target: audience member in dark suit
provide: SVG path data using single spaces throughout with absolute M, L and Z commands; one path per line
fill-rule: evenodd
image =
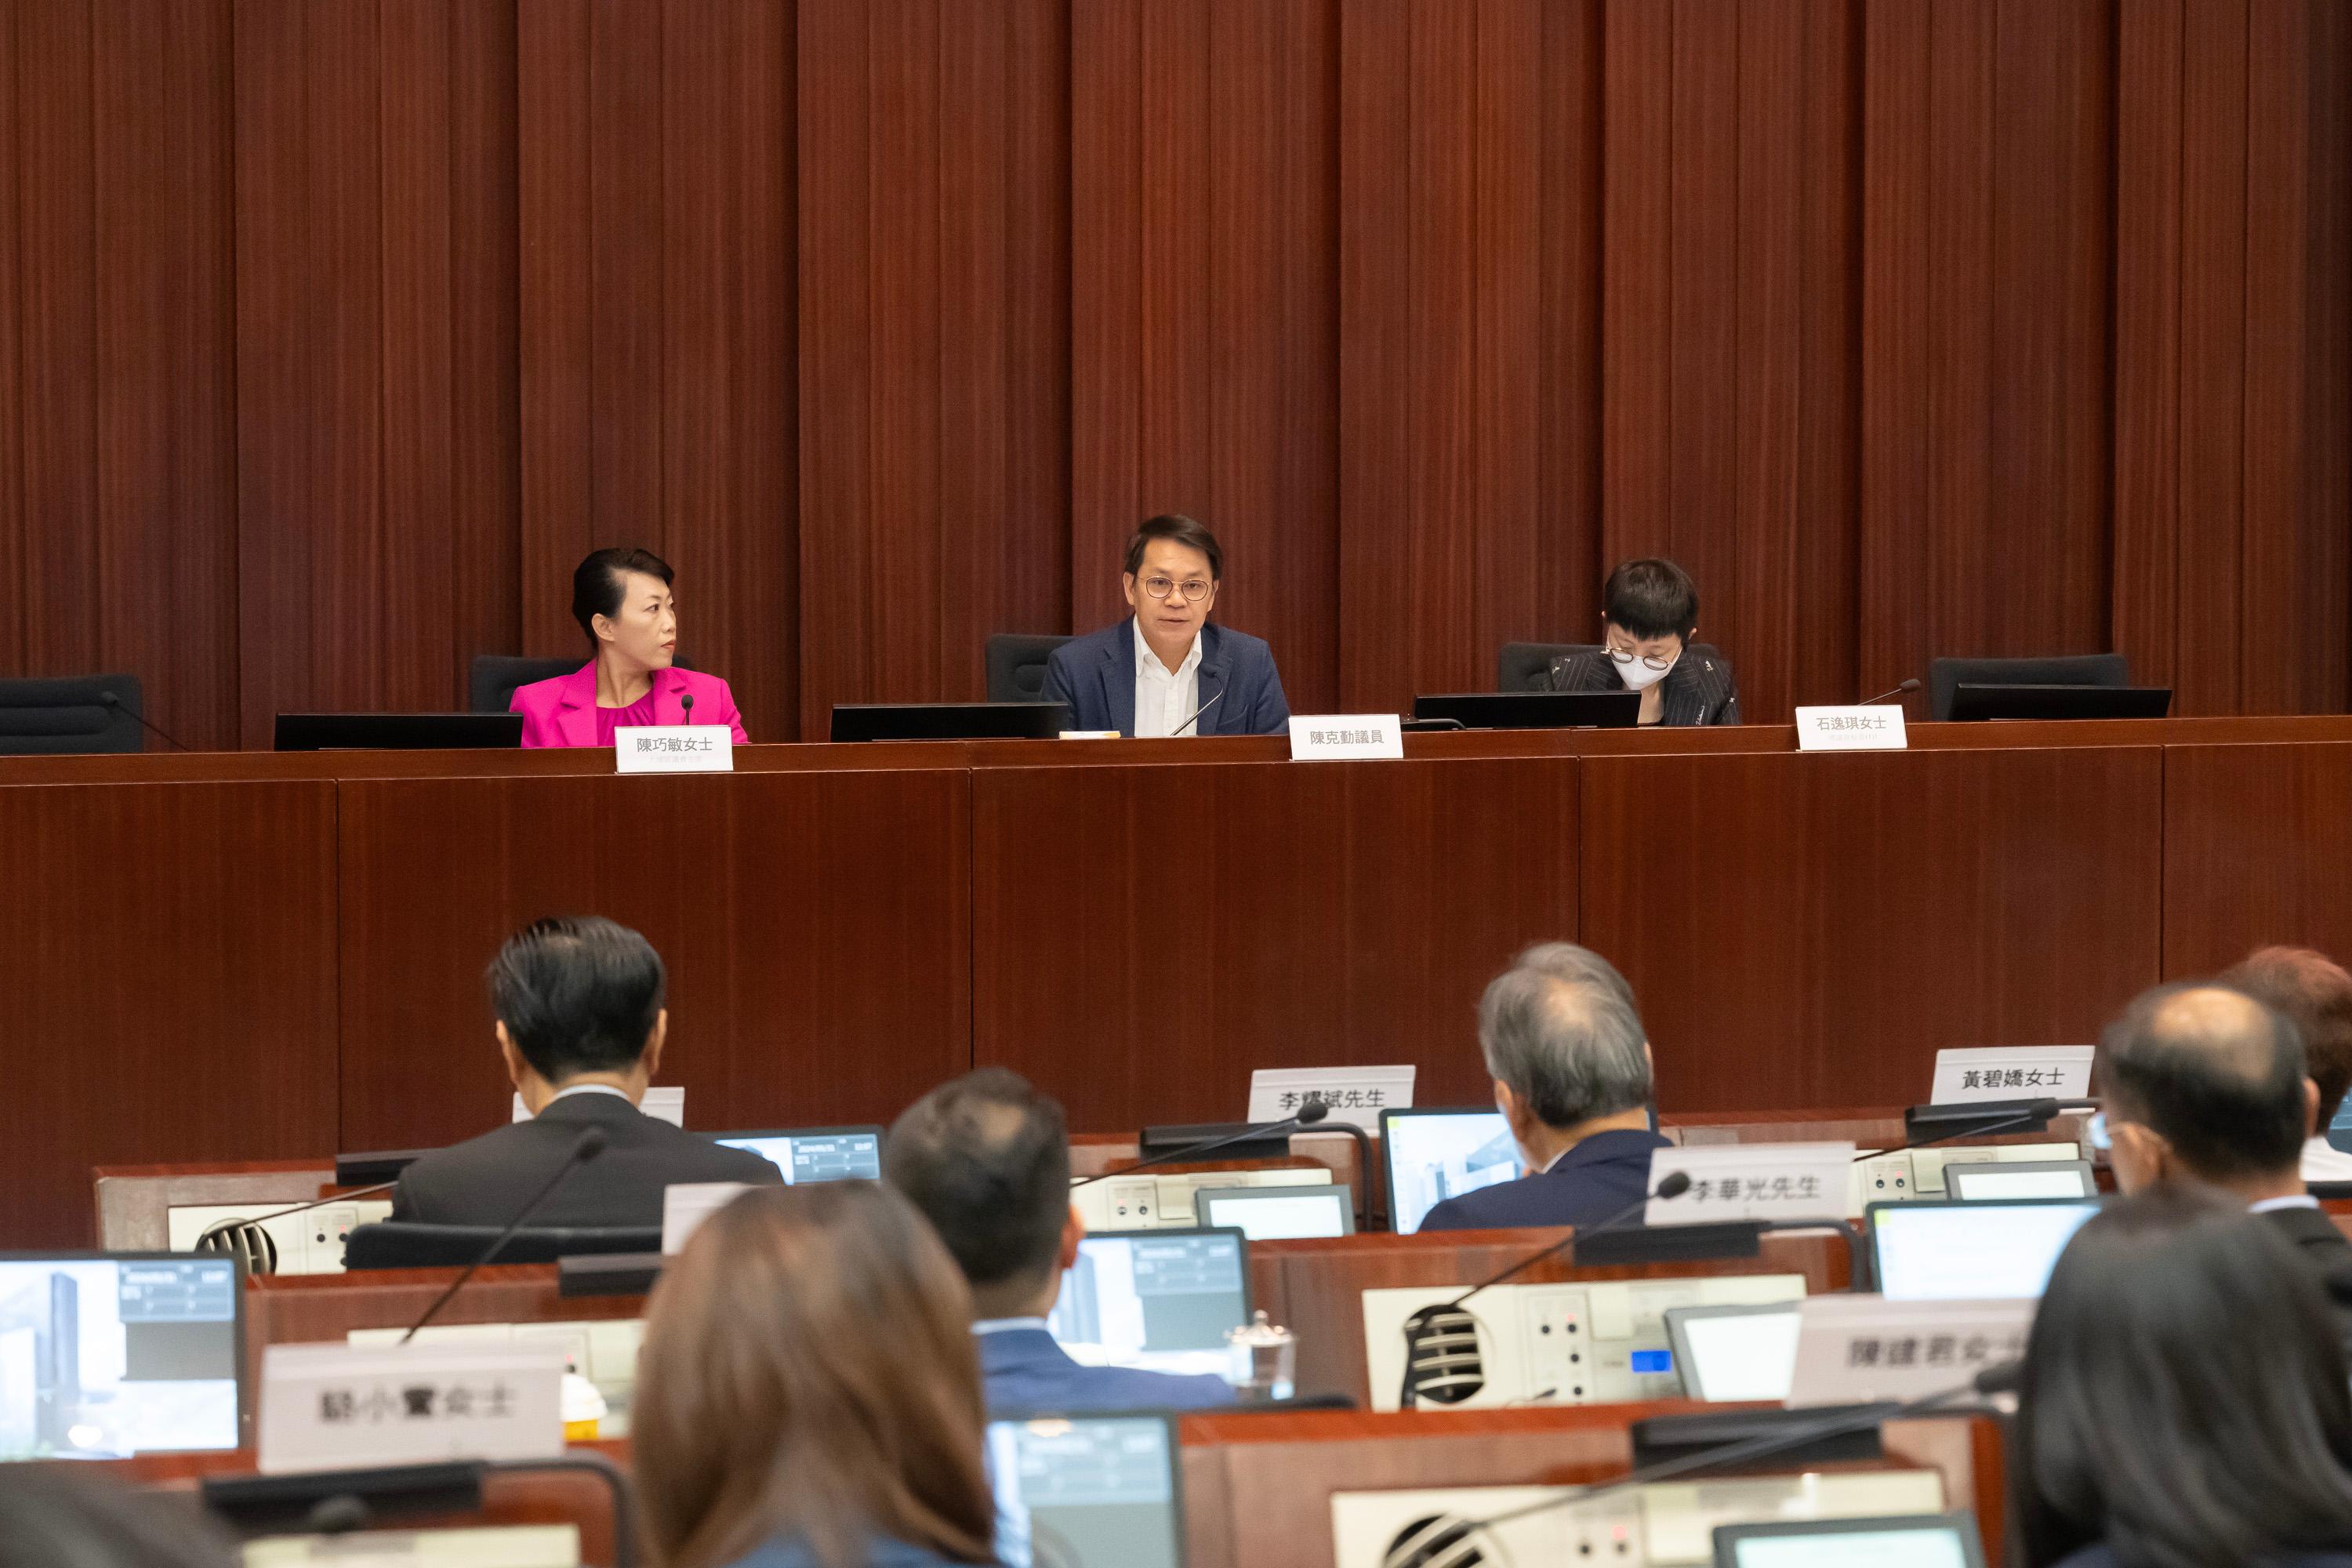
M 600 1126 L 607 1138 L 602 1155 L 571 1173 L 532 1222 L 541 1226 L 658 1227 L 665 1187 L 674 1184 L 782 1181 L 777 1166 L 755 1153 L 724 1147 L 641 1112 L 638 1107 L 659 1064 L 666 1038 L 665 973 L 661 960 L 643 936 L 604 919 L 542 920 L 509 939 L 488 970 L 499 1044 L 509 1076 L 532 1118 L 426 1155 L 406 1168 L 394 1194 L 393 1219 L 441 1225 L 502 1226 L 510 1223 L 570 1153 L 584 1127 Z
M 2304 1043 L 2307 1071 L 2318 1092 L 2315 1133 L 2304 1145 L 2300 1171 L 2305 1182 L 2352 1182 L 2352 1156 L 2330 1145 L 2326 1136 L 2352 1085 L 2352 973 L 2324 955 L 2310 949 L 2273 946 L 2261 949 L 2219 977 L 2220 983 L 2242 990 L 2293 1021 Z
M 1422 1230 L 1594 1225 L 1622 1212 L 1647 1191 L 1652 1153 L 1669 1142 L 1650 1130 L 1653 1067 L 1646 1036 L 1629 986 L 1606 959 L 1573 944 L 1551 943 L 1530 948 L 1486 988 L 1480 1004 L 1479 1037 L 1496 1105 L 1508 1122 L 1528 1175 L 1450 1197 L 1430 1208 Z
M 1672 562 L 1647 558 L 1620 564 L 1604 584 L 1603 647 L 1600 651 L 1561 656 L 1551 663 L 1550 684 L 1554 691 L 1589 692 L 1632 689 L 1643 692 L 1639 724 L 1672 726 L 1734 725 L 1741 722 L 1737 688 L 1730 665 L 1714 647 L 1694 643 L 1698 616 L 1698 595 L 1690 577 Z
M 1259 638 L 1208 623 L 1222 583 L 1222 550 L 1211 531 L 1190 518 L 1170 515 L 1148 519 L 1130 540 L 1125 556 L 1121 586 L 1134 615 L 1116 625 L 1063 644 L 1049 658 L 1042 695 L 1071 706 L 1073 728 L 1147 738 L 1185 734 L 1286 733 L 1289 712 L 1271 649 Z
M 656 1558 L 666 1568 L 932 1568 L 993 1562 L 994 1505 L 983 1468 L 984 1419 L 965 1285 L 935 1235 L 902 1196 L 876 1183 L 856 1180 L 747 1192 L 707 1220 L 665 1269 L 649 1304 L 633 1413 L 634 1472 Z
M 2104 1131 L 2117 1186 L 2128 1195 L 2180 1176 L 2230 1193 L 2286 1236 L 2352 1310 L 2352 1246 L 2307 1194 L 2299 1168 L 2302 1150 L 2315 1125 L 2320 1091 L 2306 1074 L 2304 1050 L 2292 1022 L 2243 992 L 2215 984 L 2175 984 L 2147 992 L 2102 1036 L 2095 1071 L 2104 1100 Z
M 1234 1391 L 1220 1377 L 1081 1364 L 1066 1354 L 1046 1329 L 1066 1270 L 1075 1264 L 1085 1227 L 1069 1201 L 1070 1153 L 1061 1105 L 1005 1069 L 989 1068 L 958 1079 L 925 1096 L 899 1118 L 884 1139 L 884 1179 L 911 1200 L 937 1230 L 971 1286 L 986 1402 L 992 1414 L 1208 1407 L 1232 1403 Z
M 2346 1358 L 2325 1299 L 2275 1227 L 2251 1222 L 2235 1200 L 2176 1181 L 2110 1205 L 2077 1232 L 2054 1268 L 2032 1324 L 2021 1377 L 2009 1479 L 2017 1544 L 2008 1559 L 2027 1568 L 2352 1568 L 2352 1398 Z

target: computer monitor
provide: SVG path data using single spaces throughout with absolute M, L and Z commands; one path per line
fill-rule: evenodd
M 2098 1202 L 2075 1199 L 1988 1201 L 1953 1200 L 1871 1204 L 1867 1211 L 1874 1275 L 1880 1294 L 1890 1300 L 1977 1300 L 2039 1298 L 2060 1255 L 2076 1229 L 2098 1211 Z
M 523 715 L 512 712 L 489 714 L 460 713 L 279 713 L 275 718 L 274 749 L 279 752 L 361 750 L 516 749 L 521 744 Z
M 1048 1320 L 1048 1329 L 1068 1354 L 1083 1363 L 1120 1365 L 1174 1373 L 1226 1373 L 1231 1361 L 1225 1335 L 1250 1321 L 1245 1243 L 1241 1230 L 1229 1228 L 1100 1233 L 1084 1238 L 1076 1264 L 1063 1275 L 1060 1295 Z
M 1416 721 L 1453 720 L 1465 729 L 1516 730 L 1587 728 L 1632 728 L 1637 726 L 1641 698 L 1638 691 L 1470 693 L 1416 695 L 1413 716 Z
M 1945 1184 L 1949 1197 L 1966 1201 L 2002 1201 L 2041 1198 L 2095 1198 L 2098 1194 L 2095 1174 L 2088 1160 L 2038 1162 L 1969 1162 L 1945 1164 Z
M 1006 1568 L 1183 1568 L 1185 1553 L 1174 1420 L 1163 1415 L 1090 1415 L 996 1421 L 988 1426 L 988 1465 L 998 1513 L 996 1557 Z
M 1353 1234 L 1355 1226 L 1351 1187 L 1343 1184 L 1319 1186 L 1195 1188 L 1195 1211 L 1202 1226 L 1239 1228 L 1250 1241 L 1339 1237 Z
M 1381 1121 L 1390 1225 L 1398 1235 L 1416 1232 L 1428 1211 L 1445 1198 L 1516 1178 L 1522 1173 L 1519 1152 L 1504 1117 L 1494 1110 L 1430 1108 L 1384 1110 Z
M 891 741 L 1019 739 L 1054 739 L 1072 724 L 1070 707 L 1058 701 L 901 704 L 835 704 L 832 711 L 830 740 L 835 743 Z
M 234 1259 L 185 1255 L 76 1252 L 0 1254 L 0 1460 L 121 1458 L 142 1453 L 227 1450 L 238 1447 L 243 1344 L 240 1282 Z
M 1687 1397 L 1706 1402 L 1786 1401 L 1792 1383 L 1801 1324 L 1799 1303 L 1785 1301 L 1761 1304 L 1706 1305 L 1670 1308 L 1664 1314 L 1674 1362 Z
M 1950 718 L 1954 721 L 2160 718 L 2167 716 L 2173 693 L 2170 688 L 2115 687 L 2083 684 L 2015 684 L 1963 682 L 1956 686 Z
M 1980 1538 L 1973 1514 L 1965 1510 L 1946 1514 L 1722 1525 L 1714 1530 L 1715 1568 L 1983 1568 Z
M 788 1185 L 850 1179 L 879 1180 L 882 1128 L 869 1125 L 826 1128 L 754 1130 L 710 1133 L 709 1138 L 724 1146 L 755 1152 L 779 1166 Z

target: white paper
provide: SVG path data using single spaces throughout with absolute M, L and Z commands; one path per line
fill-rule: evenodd
M 566 1364 L 561 1346 L 546 1342 L 428 1342 L 421 1338 L 408 1345 L 369 1350 L 341 1344 L 274 1345 L 265 1349 L 257 1411 L 259 1471 L 271 1474 L 423 1463 L 458 1458 L 526 1459 L 555 1458 L 564 1449 L 561 1385 Z
M 638 1109 L 646 1114 L 683 1129 L 683 1087 L 655 1087 L 648 1089 Z M 519 1122 L 531 1118 L 519 1092 L 512 1098 L 511 1121 Z
M 1403 754 L 1400 715 L 1293 715 L 1289 721 L 1292 760 L 1401 759 Z
M 1904 710 L 1898 704 L 1799 707 L 1794 710 L 1800 750 L 1807 751 L 1906 750 L 1907 746 Z
M 662 1252 L 671 1257 L 681 1251 L 689 1237 L 705 1220 L 750 1186 L 746 1183 L 674 1184 L 664 1188 Z
M 1939 1050 L 1937 1054 L 1929 1103 L 1938 1105 L 2051 1098 L 2065 1100 L 2087 1100 L 2095 1047 L 2085 1046 L 1985 1047 Z
M 1845 1219 L 1855 1146 L 1853 1142 L 1752 1143 L 1662 1148 L 1654 1152 L 1649 1184 L 1653 1193 L 1667 1175 L 1680 1171 L 1693 1178 L 1690 1189 L 1677 1199 L 1651 1198 L 1643 1222 L 1655 1226 L 1751 1219 L 1800 1222 Z
M 1278 1121 L 1295 1115 L 1305 1100 L 1319 1097 L 1331 1110 L 1324 1124 L 1348 1122 L 1377 1134 L 1382 1110 L 1412 1108 L 1416 1070 L 1413 1065 L 1302 1069 L 1258 1069 L 1252 1073 L 1246 1119 L 1258 1123 Z
M 1972 1301 L 1890 1301 L 1872 1294 L 1835 1294 L 1808 1297 L 1800 1304 L 1801 1322 L 1795 1366 L 1788 1403 L 1790 1407 L 1914 1400 L 1963 1384 L 1974 1374 L 2022 1356 L 2036 1302 L 2032 1299 Z
M 677 773 L 733 772 L 731 726 L 722 724 L 615 727 L 614 732 L 616 769 L 619 773 Z

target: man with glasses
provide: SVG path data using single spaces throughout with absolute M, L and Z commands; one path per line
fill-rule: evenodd
M 1127 621 L 1062 645 L 1048 659 L 1044 698 L 1069 705 L 1074 728 L 1143 738 L 1286 732 L 1290 715 L 1271 651 L 1263 640 L 1208 622 L 1222 577 L 1222 552 L 1212 531 L 1189 517 L 1162 515 L 1145 521 L 1128 543 L 1122 578 L 1124 594 L 1134 613 Z
M 1741 722 L 1737 689 L 1730 666 L 1714 647 L 1691 642 L 1697 626 L 1698 596 L 1690 577 L 1671 561 L 1646 558 L 1622 563 L 1611 574 L 1603 589 L 1603 647 L 1554 659 L 1549 673 L 1552 690 L 1589 692 L 1633 689 L 1643 693 L 1638 722 L 1644 726 L 1732 725 Z

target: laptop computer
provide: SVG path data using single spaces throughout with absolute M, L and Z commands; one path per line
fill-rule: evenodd
M 869 1126 L 737 1131 L 707 1134 L 714 1142 L 759 1153 L 780 1167 L 787 1185 L 850 1179 L 879 1180 L 882 1128 Z
M 1185 1548 L 1175 1420 L 1160 1413 L 1033 1417 L 991 1422 L 987 1433 L 988 1468 L 998 1510 L 997 1559 L 1007 1568 L 1185 1568 Z
M 1177 1374 L 1225 1373 L 1231 1361 L 1226 1333 L 1251 1322 L 1245 1239 L 1238 1228 L 1098 1233 L 1084 1237 L 1076 1263 L 1063 1277 L 1061 1291 L 1046 1326 L 1072 1359 L 1088 1364 L 1126 1366 Z
M 0 1460 L 125 1458 L 141 1454 L 237 1449 L 244 1375 L 243 1294 L 236 1261 L 224 1255 L 75 1252 L 0 1254 Z

